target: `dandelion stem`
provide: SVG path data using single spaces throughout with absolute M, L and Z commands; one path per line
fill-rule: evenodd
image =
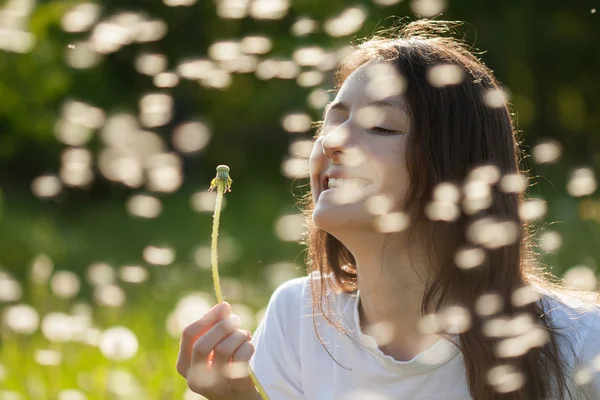
M 217 189 L 217 195 L 213 220 L 211 251 L 211 260 L 213 280 L 218 303 L 221 303 L 223 300 L 218 270 L 218 265 L 217 244 L 220 216 L 222 205 L 222 201 L 224 193 L 231 190 L 232 179 L 229 176 L 229 167 L 225 165 L 219 165 L 217 168 L 217 175 L 211 182 L 210 191 Z M 249 376 L 263 400 L 270 400 L 264 389 L 249 366 L 248 367 Z
M 215 209 L 213 219 L 212 239 L 211 250 L 211 260 L 213 280 L 217 299 L 218 303 L 224 302 L 221 291 L 219 275 L 218 270 L 218 265 L 217 244 L 221 207 L 222 206 L 223 192 L 218 189 Z

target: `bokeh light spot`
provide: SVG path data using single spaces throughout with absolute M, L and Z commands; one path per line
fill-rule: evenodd
M 440 88 L 446 86 L 455 85 L 459 84 L 463 81 L 464 77 L 464 72 L 459 66 L 452 64 L 443 64 L 430 67 L 428 71 L 426 76 L 428 81 L 432 86 Z

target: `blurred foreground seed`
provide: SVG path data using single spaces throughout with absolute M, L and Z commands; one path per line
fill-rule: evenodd
M 546 231 L 540 235 L 540 246 L 542 250 L 549 253 L 553 252 L 557 250 L 561 247 L 562 243 L 562 238 L 559 232 L 551 231 Z
M 413 0 L 410 4 L 411 10 L 416 14 L 425 17 L 433 17 L 438 14 L 444 11 L 447 7 L 447 0 Z
M 385 98 L 400 95 L 406 90 L 406 81 L 402 75 L 401 76 L 391 64 L 381 63 L 369 67 L 366 71 L 369 78 L 369 82 L 366 89 L 368 96 L 374 100 L 384 100 Z
M 181 6 L 191 6 L 195 4 L 197 0 L 163 0 L 163 3 L 168 6 L 174 7 Z
M 374 228 L 378 231 L 384 233 L 395 232 L 399 232 L 405 230 L 409 225 L 409 217 L 404 213 L 400 211 L 396 212 L 393 212 L 381 215 L 375 218 L 374 224 Z
M 31 188 L 34 195 L 41 198 L 49 198 L 57 196 L 60 192 L 62 188 L 62 184 L 59 178 L 55 175 L 43 175 L 36 178 L 32 181 Z
M 269 37 L 256 35 L 258 36 L 247 36 L 243 38 L 240 42 L 240 47 L 243 52 L 247 54 L 265 54 L 269 52 L 272 48 L 272 41 Z
M 304 71 L 299 74 L 296 80 L 297 84 L 302 87 L 309 87 L 316 86 L 322 83 L 324 79 L 324 74 L 319 71 Z
M 72 33 L 84 32 L 90 29 L 97 20 L 101 12 L 101 8 L 99 5 L 92 3 L 84 3 L 75 6 L 66 13 L 64 15 L 61 20 L 61 25 L 64 31 Z
M 314 109 L 321 109 L 326 106 L 329 101 L 330 101 L 330 97 L 329 93 L 325 90 L 320 88 L 317 88 L 312 91 L 307 98 L 307 102 L 310 107 Z
M 136 59 L 134 63 L 135 68 L 139 73 L 147 75 L 152 76 L 156 75 L 166 70 L 168 63 L 166 56 L 162 54 L 150 53 L 141 53 Z
M 561 156 L 562 152 L 562 146 L 558 141 L 554 140 L 546 140 L 534 146 L 532 153 L 534 160 L 537 164 L 550 164 L 558 162 Z
M 290 4 L 290 0 L 253 0 L 249 8 L 249 14 L 252 18 L 256 19 L 277 20 L 282 18 L 287 15 Z
M 165 266 L 173 263 L 175 259 L 175 252 L 173 248 L 167 247 L 159 247 L 150 245 L 145 247 L 143 251 L 143 257 L 145 261 L 151 264 L 156 265 L 161 265 Z
M 569 180 L 567 184 L 567 190 L 571 196 L 575 197 L 579 197 L 584 196 L 591 194 L 596 190 L 597 186 L 596 177 L 595 179 L 594 172 L 589 168 L 579 168 L 572 171 Z
M 126 205 L 128 213 L 135 217 L 146 218 L 150 219 L 159 216 L 162 210 L 162 202 L 157 198 L 152 196 L 137 194 L 139 195 L 134 195 L 127 200 Z
M 111 284 L 115 282 L 116 273 L 113 268 L 109 264 L 101 262 L 94 262 L 87 267 L 86 274 L 86 280 L 91 284 L 96 286 L 100 285 Z
M 363 25 L 367 17 L 367 10 L 363 7 L 357 7 L 349 7 L 336 16 L 325 21 L 324 24 L 324 29 L 327 34 L 333 37 L 339 37 L 351 35 L 359 30 Z
M 289 148 L 289 152 L 292 156 L 297 157 L 308 159 L 309 158 L 313 148 L 313 140 L 297 140 L 292 142 L 291 141 Z
M 296 21 L 290 28 L 290 32 L 295 36 L 304 36 L 314 32 L 317 30 L 317 21 L 306 17 L 299 17 Z
M 119 270 L 119 277 L 122 281 L 130 283 L 142 283 L 148 279 L 148 271 L 144 267 L 135 265 L 124 265 Z
M 217 4 L 217 16 L 223 19 L 241 19 L 247 17 L 248 10 L 249 0 L 220 0 L 216 2 Z
M 153 83 L 154 85 L 160 88 L 170 88 L 176 86 L 179 82 L 179 77 L 173 72 L 162 72 L 153 77 Z
M 489 370 L 487 376 L 488 383 L 493 387 L 496 392 L 503 393 L 507 393 L 515 391 L 522 387 L 525 383 L 525 379 L 523 373 L 517 370 L 514 366 L 506 364 L 499 365 Z
M 365 202 L 365 207 L 367 211 L 373 215 L 383 215 L 388 213 L 392 210 L 393 206 L 393 200 L 391 196 L 385 195 L 376 195 L 368 198 Z
M 475 305 L 475 311 L 478 315 L 483 316 L 490 316 L 500 312 L 503 306 L 503 302 L 502 298 L 499 294 L 495 293 L 487 293 L 482 295 L 476 300 Z
M 304 222 L 304 218 L 302 214 L 291 214 L 282 216 L 277 220 L 276 225 L 275 231 L 278 238 L 283 241 L 296 241 L 300 240 L 303 236 L 305 232 Z
M 531 198 L 531 199 L 526 200 L 520 205 L 519 210 L 519 214 L 522 219 L 526 221 L 530 221 L 544 216 L 547 210 L 547 206 L 546 202 L 542 199 Z
M 172 141 L 175 149 L 183 153 L 192 153 L 200 151 L 207 145 L 210 140 L 211 136 L 209 128 L 204 122 L 197 121 L 183 123 L 177 126 L 173 132 Z
M 459 84 L 463 81 L 464 77 L 464 72 L 461 68 L 456 65 L 452 64 L 441 64 L 430 67 L 427 73 L 427 79 L 430 85 L 439 88 L 446 86 L 455 85 Z
M 494 90 L 489 90 L 485 92 L 484 98 L 484 102 L 488 107 L 493 108 L 499 108 L 504 107 L 509 98 L 507 93 L 501 89 L 492 89 Z
M 126 301 L 126 295 L 124 290 L 120 287 L 114 284 L 108 284 L 104 285 L 100 285 L 95 287 L 93 293 L 94 300 L 100 305 L 108 307 L 112 307 L 116 308 L 120 307 L 124 305 Z
M 570 288 L 587 291 L 595 291 L 597 287 L 597 282 L 598 280 L 596 274 L 590 267 L 581 265 L 583 266 L 576 266 L 571 268 L 564 274 L 564 278 L 566 286 Z
M 311 126 L 311 119 L 309 115 L 305 113 L 289 113 L 282 118 L 281 122 L 284 129 L 289 132 L 305 132 L 309 130 Z

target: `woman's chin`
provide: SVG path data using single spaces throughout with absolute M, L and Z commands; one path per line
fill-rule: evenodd
M 332 233 L 335 231 L 357 229 L 369 222 L 364 219 L 372 219 L 372 216 L 366 214 L 362 206 L 355 204 L 342 205 L 344 206 L 329 204 L 321 204 L 317 203 L 312 214 L 312 221 L 316 227 L 325 231 Z

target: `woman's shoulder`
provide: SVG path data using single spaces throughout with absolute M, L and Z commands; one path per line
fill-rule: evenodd
M 284 316 L 289 321 L 290 318 L 312 316 L 314 302 L 318 299 L 314 299 L 313 292 L 316 296 L 320 296 L 322 301 L 329 302 L 329 305 L 337 307 L 345 305 L 350 301 L 348 296 L 343 296 L 344 292 L 338 292 L 332 289 L 330 280 L 332 275 L 326 275 L 323 280 L 318 272 L 312 272 L 307 276 L 294 278 L 283 282 L 274 290 L 269 301 L 268 308 L 279 315 Z
M 585 365 L 591 362 L 596 357 L 600 356 L 600 306 L 591 293 L 586 299 L 585 294 L 570 294 L 566 292 L 556 292 L 544 291 L 540 299 L 540 303 L 545 316 L 553 329 L 558 335 L 558 343 L 567 350 L 568 358 L 573 354 L 576 358 L 576 363 Z
M 539 303 L 543 309 L 544 315 L 556 328 L 560 328 L 564 327 L 582 329 L 586 331 L 593 327 L 597 327 L 600 322 L 600 305 L 597 300 L 597 295 L 592 293 L 588 295 L 584 293 L 578 294 L 566 292 L 544 290 L 540 292 L 540 299 Z
M 306 296 L 307 292 L 310 288 L 310 282 L 311 276 L 303 276 L 294 278 L 284 281 L 278 285 L 271 295 L 271 299 L 276 299 L 280 301 L 297 301 L 303 297 Z
M 290 279 L 279 284 L 271 295 L 268 307 L 277 310 L 285 311 L 288 315 L 296 310 L 299 312 L 306 306 L 310 305 L 311 297 L 311 280 L 316 278 L 310 275 Z
M 320 286 L 322 283 L 320 274 L 317 272 L 311 272 L 308 276 L 304 276 L 290 279 L 280 284 L 274 291 L 271 298 L 279 301 L 290 302 L 295 302 L 302 301 L 302 299 L 310 299 L 314 290 L 319 291 Z M 331 290 L 327 290 L 328 294 Z

